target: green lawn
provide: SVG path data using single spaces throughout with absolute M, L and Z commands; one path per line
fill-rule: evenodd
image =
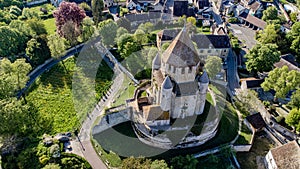
M 244 123 L 242 123 L 242 127 L 241 132 L 238 139 L 235 143 L 235 145 L 237 145 L 250 144 L 251 139 L 252 137 L 252 133 Z
M 56 65 L 47 72 L 42 74 L 40 78 L 32 85 L 30 89 L 27 97 L 28 101 L 34 104 L 38 110 L 41 116 L 47 117 L 47 121 L 45 123 L 51 124 L 52 128 L 48 130 L 49 134 L 55 134 L 59 132 L 73 131 L 76 128 L 80 127 L 80 123 L 88 112 L 83 112 L 83 114 L 76 113 L 74 106 L 72 94 L 72 85 L 73 73 L 75 66 L 75 58 L 73 57 L 65 61 L 64 61 L 67 71 L 66 71 L 61 63 Z M 98 76 L 96 79 L 96 92 L 100 95 L 109 88 L 110 80 L 112 73 L 106 64 L 102 64 L 99 69 L 97 73 L 104 71 L 107 73 L 102 76 Z M 85 106 L 84 102 L 82 105 Z
M 132 98 L 134 93 L 135 87 L 132 83 L 129 82 L 131 82 L 129 78 L 125 75 L 124 76 L 124 80 L 122 86 L 122 87 L 119 92 L 119 97 L 116 98 L 114 103 L 112 103 L 111 107 L 112 107 L 118 106 L 126 103 L 124 102 L 128 99 Z
M 50 18 L 48 19 L 43 21 L 45 25 L 45 27 L 47 31 L 48 34 L 51 35 L 49 34 L 54 34 L 56 30 L 55 19 L 56 18 Z
M 43 12 L 40 11 L 40 8 L 43 8 L 48 10 L 48 13 L 52 13 L 54 9 L 55 11 L 56 8 L 54 6 L 49 3 L 48 4 L 44 4 L 37 6 L 31 7 L 30 10 L 36 12 L 40 15 L 43 15 Z

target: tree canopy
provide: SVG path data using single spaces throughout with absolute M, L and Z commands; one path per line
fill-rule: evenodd
M 64 37 L 63 27 L 66 23 L 71 21 L 78 30 L 79 28 L 81 23 L 86 16 L 85 11 L 79 7 L 78 7 L 76 3 L 73 2 L 73 3 L 63 1 L 60 5 L 53 13 L 53 15 L 55 18 L 57 30 L 57 33 L 62 37 Z
M 216 56 L 208 56 L 208 57 L 205 62 L 206 62 L 205 65 L 206 70 L 210 78 L 215 79 L 215 76 L 221 71 L 222 67 L 222 59 L 220 57 Z
M 296 108 L 293 108 L 289 113 L 285 119 L 285 122 L 290 126 L 295 128 L 296 130 L 296 131 L 300 132 L 300 109 Z
M 278 12 L 276 8 L 277 7 L 271 6 L 269 7 L 265 10 L 264 9 L 262 19 L 265 21 L 273 20 L 277 20 L 279 19 L 278 14 Z
M 279 61 L 280 59 L 280 50 L 279 52 L 277 48 L 278 48 L 276 44 L 257 44 L 244 56 L 247 58 L 246 67 L 248 71 L 259 72 L 269 71 L 272 70 L 273 66 L 273 64 Z
M 171 159 L 171 164 L 172 168 L 177 169 L 196 169 L 198 161 L 194 157 L 190 155 L 185 155 L 187 156 L 178 156 Z
M 263 91 L 268 91 L 272 89 L 276 92 L 275 96 L 278 98 L 285 98 L 286 94 L 291 90 L 298 88 L 300 84 L 300 72 L 294 70 L 290 71 L 289 70 L 287 66 L 283 66 L 282 68 L 275 68 L 274 70 L 270 71 L 268 76 L 265 80 L 261 85 L 261 87 L 265 90 Z
M 54 59 L 59 59 L 65 52 L 66 48 L 65 41 L 62 37 L 61 39 L 57 34 L 52 34 L 47 37 L 48 39 L 48 45 L 51 53 L 51 57 L 56 58 Z
M 0 61 L 0 99 L 2 99 L 15 96 L 17 91 L 18 91 L 24 87 L 28 79 L 27 75 L 31 69 L 31 68 L 30 64 L 26 63 L 24 59 L 18 59 L 12 63 L 11 61 L 6 58 L 5 58 Z
M 289 107 L 296 108 L 300 109 L 300 89 L 296 89 L 298 90 L 294 91 L 291 97 L 291 100 L 288 104 Z
M 300 22 L 295 22 L 297 23 L 294 23 L 292 27 L 290 32 L 289 32 L 287 36 L 292 40 L 292 43 L 291 48 L 295 53 L 297 57 L 297 60 L 300 61 Z
M 99 34 L 101 37 L 102 41 L 105 46 L 109 48 L 115 44 L 115 40 L 118 28 L 118 25 L 112 20 L 111 19 L 104 21 L 100 22 L 98 26 L 99 28 Z
M 34 38 L 33 38 L 27 42 L 27 46 L 26 51 L 27 57 L 28 55 L 33 66 L 37 66 L 41 64 L 45 61 L 51 57 L 50 49 L 49 48 L 47 44 L 47 39 L 45 35 L 38 36 Z
M 96 27 L 101 20 L 102 18 L 102 12 L 104 7 L 103 2 L 102 0 L 92 0 L 91 4 L 92 8 L 93 19 L 95 23 Z
M 0 57 L 4 57 L 13 58 L 13 56 L 18 54 L 24 51 L 25 49 L 27 38 L 26 36 L 15 29 L 11 28 L 7 26 L 4 26 L 0 27 Z

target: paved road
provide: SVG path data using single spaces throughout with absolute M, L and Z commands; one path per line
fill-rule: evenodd
M 65 55 L 59 59 L 55 60 L 56 59 L 51 59 L 48 61 L 47 61 L 41 66 L 37 68 L 30 73 L 29 74 L 29 79 L 24 88 L 19 92 L 18 91 L 17 97 L 20 98 L 23 93 L 30 87 L 33 82 L 35 82 L 36 78 L 40 76 L 41 74 L 50 69 L 55 65 L 61 61 L 66 59 L 81 51 L 84 45 L 85 44 L 79 44 L 81 45 L 77 45 L 76 48 L 74 47 L 68 50 L 67 50 Z

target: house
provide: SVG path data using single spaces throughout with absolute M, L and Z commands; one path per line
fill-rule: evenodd
M 188 16 L 188 0 L 174 0 L 173 13 L 174 16 L 181 16 L 185 15 Z
M 245 123 L 248 127 L 248 129 L 250 125 L 250 128 L 254 129 L 255 133 L 256 132 L 263 130 L 263 129 L 266 125 L 265 120 L 264 122 L 263 118 L 260 113 L 257 113 L 250 115 L 245 118 Z
M 205 58 L 208 56 L 218 56 L 224 59 L 226 59 L 229 53 L 230 47 L 231 49 L 230 41 L 229 37 L 226 35 L 211 35 L 195 34 L 197 35 L 192 35 L 192 40 L 196 43 L 198 52 L 199 52 L 200 58 L 206 59 Z
M 235 17 L 237 17 L 243 13 L 248 13 L 249 10 L 243 6 L 239 4 L 237 5 L 236 5 L 233 11 Z
M 262 3 L 257 1 L 252 2 L 250 5 L 249 4 L 247 8 L 249 9 L 249 14 L 260 18 L 261 16 L 262 18 L 262 14 L 264 13 L 262 13 L 264 9 Z
M 254 89 L 261 88 L 261 86 L 260 86 L 264 81 L 264 79 L 248 78 L 242 78 L 244 79 L 240 79 L 241 85 L 241 89 Z
M 198 7 L 198 9 L 200 9 L 209 8 L 210 6 L 210 4 L 209 0 L 194 0 L 194 6 Z
M 275 63 L 274 64 L 275 67 L 278 68 L 282 68 L 283 66 L 287 66 L 291 72 L 291 70 L 294 70 L 298 71 L 300 72 L 299 64 L 297 63 L 295 58 L 294 56 L 290 54 L 285 54 L 287 55 L 282 55 L 279 62 Z
M 117 6 L 117 4 L 115 0 L 103 0 L 104 9 L 105 8 L 109 8 L 113 6 Z
M 239 19 L 241 23 L 245 23 L 245 25 L 249 26 L 251 28 L 255 29 L 262 30 L 266 27 L 267 23 L 264 21 L 254 16 L 253 16 L 246 12 L 241 13 L 238 17 L 238 19 Z
M 275 148 L 270 150 L 267 154 L 264 161 L 265 165 L 267 169 L 299 169 L 300 167 L 300 149 L 298 144 L 295 140 L 286 144 Z

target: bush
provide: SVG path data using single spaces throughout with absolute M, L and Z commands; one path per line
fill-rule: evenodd
M 228 22 L 231 23 L 238 23 L 239 21 L 237 18 L 233 17 L 232 17 L 228 19 Z

